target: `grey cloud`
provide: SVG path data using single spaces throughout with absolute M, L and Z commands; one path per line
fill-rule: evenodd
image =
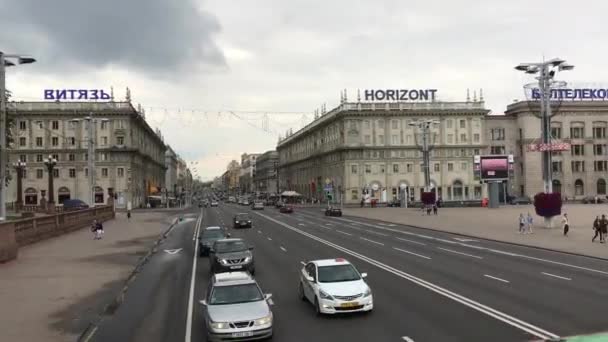
M 0 0 L 0 22 L 4 23 L 0 36 L 0 42 L 12 44 L 4 47 L 35 54 L 42 63 L 54 69 L 72 65 L 91 67 L 117 66 L 140 71 L 168 74 L 205 67 L 225 67 L 226 63 L 223 53 L 214 42 L 213 36 L 220 31 L 220 24 L 214 15 L 200 10 L 194 0 L 116 0 L 94 1 L 62 0 L 45 1 L 33 0 Z

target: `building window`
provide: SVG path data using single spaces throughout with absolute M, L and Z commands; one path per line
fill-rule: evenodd
M 411 144 L 412 142 L 412 137 L 411 135 L 407 135 L 406 138 L 406 144 Z
M 594 147 L 594 155 L 605 155 L 607 150 L 606 147 L 606 145 L 602 144 L 595 144 Z
M 551 136 L 556 139 L 561 139 L 562 133 L 562 127 L 560 126 L 554 126 L 556 127 L 551 127 Z
M 597 195 L 605 195 L 606 193 L 606 181 L 603 179 L 599 179 L 597 180 L 596 191 Z
M 121 120 L 117 120 L 117 128 L 119 129 L 123 129 L 125 128 L 125 124 L 123 119 L 119 119 Z
M 399 139 L 398 135 L 392 135 L 392 144 L 394 145 L 398 145 L 399 143 Z
M 101 176 L 104 177 L 108 177 L 108 168 L 102 168 L 101 171 Z
M 76 122 L 71 120 L 69 121 L 68 122 L 68 129 L 73 130 L 76 128 Z
M 57 137 L 53 137 L 52 136 L 51 141 L 52 146 L 58 146 L 59 144 L 59 138 Z
M 386 165 L 383 164 L 379 165 L 379 169 L 381 174 L 384 174 L 385 172 L 385 166 Z
M 353 200 L 357 200 L 358 198 L 358 190 L 351 190 L 351 199 Z
M 86 168 L 84 169 L 85 177 L 88 177 L 88 168 Z
M 411 173 L 413 170 L 413 168 L 412 164 L 408 163 L 406 166 L 406 169 L 408 173 Z
M 479 133 L 475 133 L 473 137 L 473 139 L 475 143 L 479 143 L 480 141 L 480 135 Z
M 370 129 L 370 120 L 364 120 L 364 128 L 366 129 Z
M 369 144 L 371 143 L 371 139 L 370 135 L 365 135 L 364 138 L 364 142 L 365 144 Z
M 365 173 L 367 174 L 371 174 L 371 165 L 369 164 L 365 164 Z
M 585 167 L 584 161 L 572 161 L 571 164 L 572 172 L 583 172 L 585 171 Z
M 480 155 L 480 151 L 481 150 L 477 149 L 472 150 L 474 151 L 474 155 Z
M 22 162 L 27 162 L 27 155 L 23 154 L 19 156 L 19 160 Z
M 117 169 L 117 177 L 121 178 L 124 177 L 124 168 L 120 167 L 118 168 Z
M 52 129 L 54 130 L 58 130 L 59 128 L 59 121 L 52 121 Z
M 456 180 L 453 184 L 453 196 L 454 200 L 459 200 L 463 199 L 463 185 L 461 181 Z
M 70 168 L 69 171 L 69 177 L 72 178 L 76 178 L 76 169 L 74 168 Z
M 571 145 L 571 154 L 577 156 L 582 156 L 585 154 L 584 151 L 584 145 Z
M 122 136 L 118 136 L 117 139 L 117 145 L 121 146 L 124 145 L 124 137 Z
M 52 154 L 52 156 L 51 154 L 52 158 L 56 160 L 57 161 L 61 160 L 59 158 L 59 154 Z
M 582 180 L 581 179 L 577 179 L 575 182 L 575 194 L 576 196 L 580 196 L 584 195 L 584 184 Z
M 351 165 L 351 173 L 353 174 L 357 174 L 358 172 L 358 166 L 356 165 Z
M 393 120 L 391 121 L 392 129 L 398 129 L 399 127 L 399 121 L 397 120 Z
M 384 145 L 384 135 L 380 135 L 379 134 L 378 139 L 380 145 Z
M 76 138 L 74 137 L 69 137 L 68 140 L 69 140 L 69 144 L 72 146 L 75 146 L 76 144 Z
M 399 164 L 393 164 L 393 173 L 399 173 Z
M 436 172 L 440 172 L 440 165 L 439 163 L 435 163 L 434 166 L 434 171 Z
M 462 143 L 466 142 L 466 134 L 461 134 L 460 137 L 460 142 Z
M 43 177 L 43 173 L 44 173 L 43 169 L 37 169 L 36 172 L 36 178 L 38 179 L 42 179 Z
M 466 171 L 467 169 L 467 164 L 466 162 L 462 162 L 461 165 L 461 170 Z
M 496 141 L 500 141 L 505 140 L 505 129 L 503 128 L 495 128 L 490 131 L 491 133 L 491 140 Z
M 446 124 L 447 128 L 452 128 L 453 126 L 453 124 L 452 119 L 448 119 L 447 121 L 446 119 Z
M 452 144 L 453 142 L 453 134 L 448 134 L 447 137 L 447 142 L 448 144 Z
M 490 153 L 496 155 L 501 155 L 505 154 L 505 146 L 491 146 Z
M 36 146 L 38 147 L 42 147 L 43 145 L 43 138 L 41 137 L 36 137 Z
M 107 146 L 108 144 L 108 137 L 104 136 L 102 137 L 101 138 L 101 146 Z
M 83 156 L 83 160 L 86 161 L 88 161 L 88 153 L 85 153 Z
M 598 139 L 605 139 L 606 137 L 606 127 L 593 127 L 593 138 Z
M 102 122 L 101 120 L 101 126 L 100 124 L 101 130 L 106 130 L 108 125 L 108 121 L 107 120 L 103 120 Z
M 448 172 L 450 172 L 454 171 L 453 168 L 454 170 L 453 166 L 453 163 L 448 163 Z
M 26 130 L 27 126 L 27 122 L 25 121 L 21 121 L 20 120 L 19 125 L 20 130 Z
M 557 173 L 561 173 L 562 171 L 562 161 L 553 161 L 552 164 L 552 168 L 553 172 Z
M 68 160 L 71 161 L 75 161 L 75 154 L 71 153 L 69 154 L 68 155 Z
M 462 129 L 466 128 L 466 120 L 462 119 L 460 121 L 460 128 Z
M 19 140 L 19 145 L 23 147 L 26 146 L 26 138 L 24 137 L 20 137 Z
M 37 154 L 36 157 L 36 162 L 43 162 L 43 155 L 41 154 Z
M 102 152 L 101 154 L 100 152 L 100 158 L 101 156 L 100 160 L 103 161 L 107 161 L 108 159 L 108 154 L 106 152 Z
M 54 170 L 53 168 L 53 178 L 59 178 L 59 169 L 55 168 Z
M 604 160 L 602 161 L 594 161 L 594 171 L 608 171 L 608 161 Z
M 571 127 L 570 130 L 570 135 L 572 139 L 580 138 L 584 138 L 584 127 Z
M 474 189 L 474 198 L 476 199 L 480 199 L 482 195 L 482 190 L 481 186 L 475 186 Z

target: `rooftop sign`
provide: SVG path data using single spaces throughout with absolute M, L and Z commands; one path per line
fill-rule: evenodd
M 437 89 L 365 89 L 364 94 L 365 101 L 434 101 Z

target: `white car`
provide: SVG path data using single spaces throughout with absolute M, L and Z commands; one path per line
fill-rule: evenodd
M 314 305 L 315 309 L 318 314 L 331 314 L 349 312 L 358 312 L 363 311 L 370 312 L 373 308 L 373 299 L 371 290 L 364 280 L 368 274 L 364 273 L 360 274 L 354 266 L 345 259 L 341 258 L 310 261 L 302 268 L 300 275 L 299 288 L 299 295 L 302 300 L 307 300 Z

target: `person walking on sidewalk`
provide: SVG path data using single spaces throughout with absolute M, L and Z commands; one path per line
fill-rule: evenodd
M 606 237 L 608 233 L 608 219 L 607 219 L 605 214 L 603 215 L 602 216 L 602 220 L 601 218 L 599 226 L 600 230 L 600 241 L 601 243 L 605 243 L 606 241 Z
M 533 222 L 534 221 L 532 215 L 528 212 L 526 220 L 527 221 L 526 228 L 526 233 L 529 234 L 533 234 L 532 230 Z
M 438 215 L 438 208 L 437 204 L 434 204 L 433 207 L 433 211 L 434 215 Z
M 567 236 L 569 229 L 569 220 L 567 214 L 568 213 L 564 213 L 562 218 L 563 228 L 563 235 L 566 236 Z
M 602 240 L 601 225 L 601 221 L 598 215 L 596 218 L 593 223 L 593 229 L 595 232 L 595 233 L 592 239 L 592 244 L 599 235 L 600 238 L 600 243 Z
M 97 240 L 102 239 L 104 231 L 103 232 L 103 227 L 102 223 L 97 221 L 98 220 L 94 220 L 91 228 L 94 233 L 94 239 Z
M 526 220 L 523 214 L 524 213 L 520 213 L 519 218 L 519 233 L 522 234 L 524 233 L 525 226 L 526 222 Z
M 129 210 L 127 210 L 127 219 L 130 220 L 131 216 L 131 211 Z M 200 208 L 200 205 L 199 206 Z

